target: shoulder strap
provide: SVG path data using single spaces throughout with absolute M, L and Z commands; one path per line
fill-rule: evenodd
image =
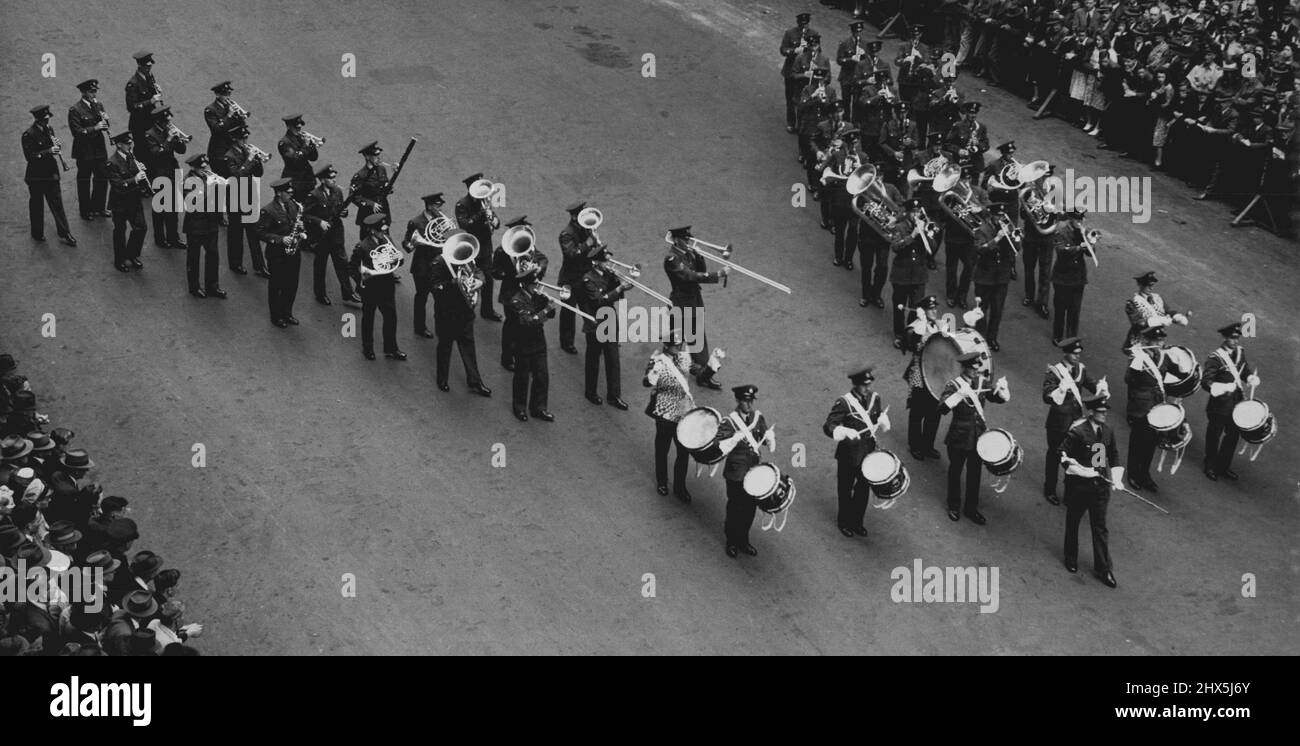
M 1244 391 L 1244 387 L 1238 367 L 1231 357 L 1220 347 L 1215 350 L 1215 355 L 1223 362 L 1225 366 L 1231 373 L 1238 388 Z
M 1069 393 L 1072 393 L 1081 406 L 1083 401 L 1077 386 L 1077 382 L 1074 377 L 1070 374 L 1068 367 L 1063 363 L 1059 363 L 1055 365 L 1056 372 L 1063 383 L 1065 383 Z
M 729 415 L 730 422 L 732 422 L 737 431 L 742 433 L 756 455 L 760 452 L 760 448 L 753 436 L 751 427 L 745 424 L 738 413 L 734 411 Z M 754 420 L 757 425 L 761 413 L 756 410 Z

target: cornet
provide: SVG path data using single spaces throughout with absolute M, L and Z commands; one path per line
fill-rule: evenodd
M 193 137 L 183 132 L 180 128 L 173 124 L 169 123 L 168 128 L 169 139 L 176 139 L 187 143 L 192 141 Z
M 239 104 L 234 99 L 229 99 L 228 102 L 229 109 L 231 113 L 244 119 L 251 117 L 251 113 Z
M 271 157 L 268 153 L 253 145 L 248 145 L 251 157 L 264 163 L 269 161 Z
M 308 132 L 303 131 L 299 134 L 310 144 L 318 148 L 324 145 L 326 141 L 326 139 L 322 137 L 318 137 Z

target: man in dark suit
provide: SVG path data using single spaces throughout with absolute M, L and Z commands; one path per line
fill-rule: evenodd
M 266 261 L 270 276 L 268 284 L 268 302 L 271 323 L 280 328 L 300 323 L 291 313 L 299 282 L 301 259 L 300 248 L 306 236 L 301 207 L 292 197 L 293 181 L 287 177 L 273 182 L 274 200 L 262 208 L 257 225 L 259 239 L 266 244 Z
M 621 396 L 620 339 L 615 335 L 603 340 L 598 323 L 584 318 L 583 329 L 586 341 L 585 378 L 585 395 L 590 402 L 597 405 L 603 403 L 601 397 L 596 394 L 601 358 L 604 357 L 606 377 L 606 399 L 610 405 L 621 410 L 627 410 L 628 406 Z M 600 244 L 590 249 L 586 257 L 592 264 L 591 270 L 587 272 L 582 281 L 586 303 L 585 312 L 600 321 L 600 309 L 608 307 L 612 312 L 608 318 L 617 319 L 617 304 L 633 286 L 615 273 L 613 265 L 608 262 L 611 255 L 606 245 Z
M 1045 425 L 1047 450 L 1043 491 L 1045 499 L 1053 505 L 1061 504 L 1056 492 L 1060 462 L 1059 450 L 1071 426 L 1083 416 L 1083 391 L 1096 391 L 1098 384 L 1086 370 L 1086 366 L 1081 362 L 1082 344 L 1079 338 L 1073 337 L 1062 341 L 1057 345 L 1063 353 L 1062 362 L 1047 367 L 1042 387 L 1042 399 L 1049 407 Z
M 228 216 L 227 247 L 228 263 L 231 270 L 237 274 L 246 275 L 247 271 L 242 265 L 246 241 L 256 276 L 269 278 L 257 232 L 255 222 L 245 223 L 239 205 L 230 205 Z M 255 153 L 248 143 L 249 129 L 243 125 L 237 125 L 227 132 L 232 143 L 222 158 L 222 165 L 216 172 L 224 177 L 241 180 L 250 186 L 252 177 L 262 177 L 264 173 L 264 158 Z
M 698 349 L 691 353 L 693 361 L 698 368 L 696 380 L 699 385 L 719 391 L 722 385 L 714 378 L 716 371 L 708 365 L 709 357 L 709 348 L 703 310 L 704 306 L 700 285 L 717 283 L 729 274 L 725 267 L 717 271 L 706 271 L 706 260 L 694 247 L 690 240 L 692 236 L 689 226 L 679 228 L 672 229 L 668 232 L 672 242 L 669 252 L 664 261 L 664 267 L 671 284 L 670 299 L 675 307 L 682 309 L 682 313 L 693 314 L 698 338 L 693 340 L 687 339 L 687 345 L 694 344 Z
M 491 208 L 491 200 L 495 185 L 479 172 L 463 180 L 467 188 L 467 194 L 455 204 L 455 218 L 460 228 L 468 232 L 478 240 L 480 247 L 479 255 L 476 261 L 480 270 L 487 272 L 491 267 L 491 249 L 494 245 L 493 232 L 500 227 L 500 219 Z M 485 275 L 483 290 L 480 300 L 480 317 L 490 321 L 501 321 L 502 317 L 493 309 L 491 296 L 494 288 L 494 281 L 490 275 Z
M 316 188 L 309 193 L 304 204 L 305 224 L 316 254 L 313 266 L 313 287 L 316 300 L 323 305 L 332 305 L 326 287 L 326 265 L 332 263 L 340 288 L 341 299 L 347 304 L 361 305 L 361 298 L 354 292 L 347 266 L 347 259 L 344 248 L 344 227 L 342 219 L 347 216 L 348 210 L 343 192 L 336 184 L 337 170 L 330 164 L 326 164 L 314 174 L 319 182 Z
M 27 163 L 24 179 L 29 189 L 29 212 L 31 236 L 39 242 L 44 242 L 44 203 L 48 204 L 60 239 L 69 246 L 76 246 L 76 239 L 71 234 L 61 196 L 61 164 L 60 159 L 61 145 L 49 123 L 52 113 L 49 105 L 41 105 L 30 110 L 35 120 L 31 127 L 24 131 L 21 138 L 23 153 Z
M 133 135 L 129 132 L 120 132 L 112 138 L 115 149 L 108 159 L 105 166 L 110 185 L 109 206 L 112 212 L 113 223 L 114 267 L 120 271 L 126 272 L 144 267 L 139 258 L 147 232 L 141 198 L 153 194 L 148 178 L 133 152 Z M 128 223 L 131 228 L 130 238 L 125 237 Z
M 137 65 L 137 70 L 125 85 L 125 106 L 129 114 L 128 128 L 133 137 L 136 158 L 142 161 L 147 160 L 146 145 L 144 135 L 153 125 L 152 112 L 154 108 L 162 104 L 162 95 L 152 71 L 154 60 L 151 52 L 141 51 L 133 55 Z
M 569 303 L 581 309 L 586 306 L 585 289 L 582 281 L 593 265 L 587 255 L 594 245 L 593 233 L 578 223 L 578 215 L 586 206 L 586 202 L 580 201 L 569 205 L 566 210 L 571 218 L 559 235 L 558 240 L 562 256 L 562 262 L 558 278 L 560 285 L 570 287 L 571 292 Z M 578 354 L 575 344 L 576 316 L 571 310 L 561 308 L 559 312 L 559 333 L 561 350 L 572 354 Z
M 186 200 L 186 211 L 182 227 L 187 239 L 187 281 L 190 294 L 201 299 L 210 296 L 222 299 L 227 298 L 227 293 L 220 288 L 218 279 L 220 255 L 217 245 L 220 213 L 216 205 L 209 202 L 208 195 L 217 193 L 207 189 L 208 181 L 219 179 L 211 170 L 208 155 L 199 152 L 186 160 L 191 167 L 185 178 Z M 200 287 L 200 262 L 202 258 L 204 269 L 204 285 Z M 202 196 L 193 200 L 187 197 L 194 190 Z
M 876 433 L 890 430 L 889 418 L 883 413 L 880 396 L 870 389 L 875 376 L 871 366 L 857 367 L 847 375 L 853 386 L 851 391 L 836 399 L 823 425 L 823 432 L 836 441 L 837 483 L 838 506 L 837 523 L 840 531 L 845 537 L 868 536 L 863 523 L 871 487 L 863 476 L 861 470 L 863 459 L 877 448 Z
M 483 292 L 483 274 L 475 262 L 475 258 L 463 245 L 452 246 L 431 260 L 427 282 L 432 292 L 435 306 L 435 327 L 438 339 L 436 351 L 436 380 L 439 390 L 446 392 L 450 389 L 448 382 L 452 345 L 458 345 L 465 371 L 467 383 L 471 391 L 485 397 L 491 396 L 491 390 L 483 385 L 477 364 L 474 325 L 479 292 Z
M 529 416 L 548 422 L 554 421 L 554 415 L 547 410 L 549 379 L 544 323 L 556 314 L 549 298 L 533 283 L 523 283 L 509 301 L 510 308 L 519 322 L 513 339 L 514 369 L 512 392 L 512 409 L 517 419 L 526 422 Z
M 314 186 L 314 170 L 311 163 L 319 157 L 317 143 L 306 136 L 305 123 L 302 114 L 292 114 L 282 118 L 286 126 L 285 135 L 278 141 L 278 150 L 284 163 L 281 176 L 291 178 L 293 182 L 293 198 L 300 202 L 305 199 Z
M 982 407 L 986 402 L 1005 403 L 1011 396 L 1004 376 L 994 386 L 985 372 L 987 358 L 980 352 L 971 352 L 959 358 L 962 374 L 948 383 L 939 398 L 939 415 L 952 412 L 953 416 L 945 441 L 949 458 L 948 481 L 948 517 L 953 521 L 959 521 L 962 510 L 962 472 L 965 471 L 965 515 L 978 525 L 984 525 L 987 519 L 978 511 L 980 480 L 983 464 L 976 450 L 977 439 L 988 429 Z
M 1119 488 L 1122 483 L 1123 468 L 1120 464 L 1113 431 L 1106 422 L 1109 407 L 1105 397 L 1086 400 L 1089 418 L 1075 422 L 1054 454 L 1059 460 L 1063 455 L 1069 459 L 1065 477 L 1066 527 L 1064 545 L 1064 562 L 1068 572 L 1075 573 L 1077 569 L 1079 523 L 1084 513 L 1088 513 L 1092 535 L 1094 575 L 1109 587 L 1116 587 L 1108 547 L 1108 533 L 1105 520 L 1110 490 Z
M 88 220 L 96 216 L 108 217 L 106 210 L 107 189 L 108 185 L 105 169 L 107 150 L 105 135 L 108 129 L 108 122 L 103 103 L 97 100 L 98 80 L 90 79 L 77 85 L 82 97 L 68 110 L 68 126 L 73 135 L 72 157 L 77 162 L 77 182 L 79 213 L 82 219 Z
M 1245 399 L 1245 387 L 1250 386 L 1252 390 L 1259 384 L 1259 377 L 1247 361 L 1244 349 L 1241 345 L 1242 325 L 1236 322 L 1218 330 L 1224 342 L 1205 359 L 1201 385 L 1209 394 L 1206 407 L 1207 425 L 1205 441 L 1205 455 L 1204 472 L 1212 481 L 1222 476 L 1235 481 L 1239 477 L 1231 468 L 1232 459 L 1240 437 L 1240 431 L 1232 417 L 1234 407 Z
M 350 271 L 360 290 L 363 311 L 362 320 L 362 334 L 363 356 L 369 360 L 374 360 L 373 329 L 375 312 L 379 311 L 383 317 L 382 324 L 382 338 L 385 358 L 403 362 L 408 356 L 398 348 L 396 336 L 395 281 L 393 270 L 377 269 L 371 252 L 385 244 L 392 244 L 387 232 L 389 224 L 388 215 L 381 213 L 374 213 L 366 217 L 363 227 L 364 236 L 356 245 L 349 261 Z M 404 262 L 405 257 L 398 257 L 397 266 Z
M 743 481 L 746 473 L 760 462 L 759 449 L 765 442 L 774 451 L 775 437 L 762 414 L 753 407 L 758 387 L 751 385 L 732 387 L 737 403 L 735 410 L 722 420 L 718 433 L 722 450 L 727 454 L 723 474 L 726 485 L 725 550 L 729 557 L 736 558 L 741 550 L 751 556 L 757 556 L 757 549 L 748 541 L 748 533 L 752 525 L 757 507 L 757 501 L 744 490 Z
M 161 106 L 153 111 L 154 126 L 145 133 L 147 158 L 146 171 L 151 181 L 162 177 L 171 180 L 179 166 L 177 155 L 186 153 L 188 140 L 179 136 L 179 130 L 173 130 L 171 123 L 172 113 L 170 106 Z M 151 202 L 152 221 L 155 243 L 159 248 L 173 248 L 185 250 L 187 246 L 179 239 L 178 224 L 178 211 L 174 209 L 160 210 Z

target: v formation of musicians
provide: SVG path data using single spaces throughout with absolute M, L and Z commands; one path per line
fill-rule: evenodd
M 1154 273 L 1138 277 L 1139 291 L 1125 308 L 1131 325 L 1123 347 L 1133 360 L 1125 375 L 1130 429 L 1127 480 L 1107 418 L 1109 389 L 1083 367 L 1078 316 L 1095 238 L 1084 231 L 1082 213 L 1053 213 L 1042 185 L 1053 169 L 1020 166 L 1013 141 L 999 145 L 1000 157 L 984 165 L 990 139 L 977 102 L 966 102 L 939 61 L 914 38 L 900 57 L 897 90 L 878 42 L 863 42 L 858 21 L 836 48 L 839 94 L 829 87 L 830 65 L 805 13 L 781 41 L 787 129 L 799 136 L 798 155 L 822 209 L 822 226 L 834 232 L 833 264 L 852 270 L 855 252 L 862 262 L 861 306 L 884 308 L 883 286 L 891 283 L 894 347 L 912 355 L 903 375 L 909 387 L 907 447 L 915 462 L 943 458 L 934 446 L 942 415 L 953 415 L 948 432 L 948 517 L 987 523 L 978 506 L 984 459 L 976 445 L 989 428 L 984 406 L 1011 398 L 1005 377 L 994 382 L 991 370 L 1009 285 L 1017 279 L 1017 254 L 1024 266 L 1024 305 L 1053 320 L 1051 336 L 1064 358 L 1047 368 L 1042 397 L 1048 408 L 1043 495 L 1055 505 L 1059 467 L 1065 465 L 1065 566 L 1076 571 L 1078 522 L 1088 512 L 1092 528 L 1094 573 L 1114 587 L 1104 514 L 1111 489 L 1157 491 L 1150 466 L 1164 432 L 1147 418 L 1155 406 L 1180 399 L 1165 390 L 1165 377 L 1180 362 L 1163 342 L 1168 325 L 1189 323 L 1154 293 Z M 545 324 L 559 312 L 559 347 L 576 355 L 577 315 L 584 315 L 586 399 L 624 409 L 618 341 L 598 338 L 593 317 L 634 287 L 574 203 L 559 238 L 561 287 L 545 284 L 548 263 L 525 216 L 504 224 L 509 238 L 494 248 L 493 183 L 478 172 L 464 179 L 466 193 L 448 214 L 442 192 L 429 193 L 396 247 L 389 231 L 395 170 L 383 161 L 378 141 L 359 149 L 364 161 L 344 194 L 333 165 L 315 166 L 325 140 L 306 132 L 303 114 L 291 114 L 276 148 L 284 167 L 256 224 L 236 209 L 152 214 L 156 246 L 187 250 L 187 284 L 195 298 L 229 296 L 219 283 L 218 231 L 225 226 L 228 268 L 242 276 L 245 241 L 257 276 L 267 279 L 269 320 L 278 328 L 292 327 L 302 251 L 313 251 L 313 292 L 318 303 L 331 305 L 326 273 L 332 264 L 342 302 L 362 307 L 362 353 L 375 360 L 374 319 L 382 316 L 382 352 L 392 361 L 407 359 L 397 342 L 396 271 L 410 254 L 415 293 L 413 330 L 420 337 L 437 337 L 436 386 L 449 391 L 451 348 L 458 347 L 470 392 L 490 397 L 478 368 L 474 321 L 502 321 L 501 365 L 513 373 L 512 409 L 517 419 L 551 421 Z M 153 55 L 142 51 L 126 88 L 127 128 L 108 138 L 109 119 L 93 78 L 78 85 L 81 96 L 69 110 L 81 218 L 112 217 L 114 268 L 138 272 L 146 233 L 143 206 L 155 177 L 175 172 L 192 139 L 176 126 L 153 72 Z M 689 383 L 721 390 L 701 317 L 693 351 L 675 328 L 649 362 L 642 383 L 652 391 L 645 411 L 653 420 L 657 492 L 691 502 L 685 474 L 690 458 L 677 432 L 684 417 L 697 408 Z M 834 402 L 822 430 L 836 442 L 838 527 L 846 537 L 866 537 L 865 510 L 875 484 L 865 478 L 864 462 L 890 428 L 886 405 L 873 389 L 874 365 L 850 370 L 851 389 Z M 735 409 L 716 424 L 727 498 L 724 534 L 727 555 L 758 554 L 748 538 L 758 503 L 744 485 L 764 446 L 775 451 L 775 430 L 756 408 L 757 386 L 734 386 Z M 1241 325 L 1222 328 L 1223 344 L 1206 359 L 1200 385 L 1208 394 L 1204 472 L 1209 479 L 1237 479 L 1231 463 L 1242 431 L 1233 411 L 1260 382 L 1240 346 Z M 232 99 L 232 82 L 212 86 L 216 99 L 203 111 L 210 135 L 207 149 L 184 159 L 196 183 L 262 175 L 271 155 L 249 143 L 251 114 Z M 47 105 L 31 109 L 36 122 L 22 135 L 33 239 L 44 240 L 44 208 L 48 204 L 60 239 L 75 246 L 60 194 L 61 148 Z M 955 358 L 958 370 L 938 388 L 927 382 L 923 351 L 936 336 L 952 333 L 939 322 L 939 297 L 925 293 L 939 251 L 944 252 L 947 306 L 968 309 L 972 282 L 980 308 L 965 316 L 981 344 Z M 713 268 L 688 227 L 671 229 L 664 265 L 674 306 L 697 312 L 705 306 L 701 285 L 726 282 L 731 263 Z M 347 258 L 343 222 L 354 206 L 361 237 Z M 666 461 L 675 441 L 677 450 L 670 486 Z M 597 394 L 602 361 L 606 379 L 604 399 Z M 492 308 L 496 281 L 504 318 Z M 433 332 L 425 314 L 433 298 Z

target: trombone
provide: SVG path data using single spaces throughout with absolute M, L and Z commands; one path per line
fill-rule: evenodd
M 706 258 L 750 277 L 788 294 L 792 294 L 791 289 L 787 286 L 763 276 L 729 260 L 729 258 L 734 251 L 734 247 L 730 244 L 723 246 L 707 242 L 692 236 L 687 239 L 690 247 L 700 253 Z M 671 245 L 675 242 L 670 234 L 665 234 L 665 241 Z
M 565 302 L 571 297 L 571 289 L 567 286 L 557 286 L 537 280 L 533 284 L 534 291 L 547 298 L 551 303 L 571 311 L 583 318 L 596 323 L 597 319 L 578 308 Z M 554 295 L 545 291 L 548 289 L 553 291 Z
M 604 261 L 615 266 L 613 273 L 622 281 L 643 292 L 667 306 L 673 306 L 672 301 L 667 297 L 636 279 L 642 274 L 641 264 L 628 264 L 614 259 L 606 254 Z

